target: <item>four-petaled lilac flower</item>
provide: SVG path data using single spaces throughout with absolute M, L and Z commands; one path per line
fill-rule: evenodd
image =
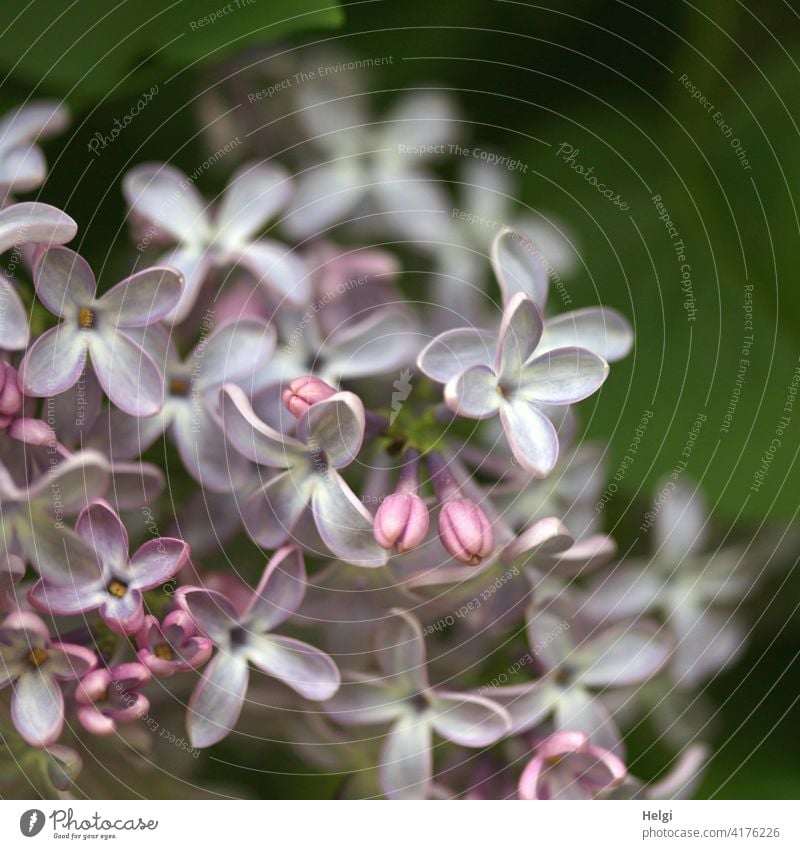
M 526 800 L 547 800 L 554 799 L 587 800 L 597 798 L 619 786 L 625 781 L 627 773 L 625 765 L 620 758 L 603 748 L 592 744 L 585 733 L 578 731 L 561 731 L 552 735 L 537 746 L 535 755 L 523 771 L 519 784 L 519 797 Z
M 17 730 L 31 746 L 48 746 L 56 741 L 63 727 L 64 703 L 59 681 L 79 678 L 95 666 L 97 659 L 92 651 L 84 647 L 51 640 L 47 626 L 37 615 L 26 611 L 19 611 L 6 617 L 0 625 L 0 688 L 12 684 L 12 720 Z
M 163 319 L 179 300 L 182 284 L 182 276 L 172 268 L 156 267 L 145 269 L 125 279 L 98 298 L 95 278 L 86 261 L 73 251 L 59 247 L 44 251 L 35 260 L 33 273 L 37 295 L 49 311 L 63 319 L 61 323 L 40 336 L 27 351 L 20 367 L 22 385 L 26 394 L 44 397 L 64 393 L 78 381 L 86 365 L 87 353 L 103 391 L 115 405 L 134 416 L 151 416 L 161 408 L 164 394 L 163 379 L 154 361 L 126 331 L 132 328 L 141 328 Z
M 40 244 L 46 246 L 59 245 L 71 240 L 77 233 L 77 222 L 61 211 L 44 203 L 19 203 L 0 210 L 0 253 L 29 244 Z M 30 335 L 27 310 L 6 272 L 0 275 L 0 301 L 5 306 L 0 316 L 0 348 L 7 350 L 21 350 L 27 347 Z
M 147 714 L 150 707 L 149 700 L 138 691 L 152 678 L 149 670 L 140 663 L 124 663 L 110 668 L 97 669 L 90 672 L 80 681 L 75 694 L 78 720 L 85 729 L 94 735 L 107 736 L 116 732 L 118 724 L 132 722 Z
M 244 703 L 249 683 L 250 664 L 287 685 L 305 698 L 316 701 L 328 700 L 339 688 L 340 678 L 337 666 L 328 655 L 316 648 L 296 639 L 272 634 L 273 629 L 287 620 L 298 608 L 304 597 L 307 580 L 302 554 L 297 546 L 286 546 L 275 553 L 250 599 L 239 609 L 222 593 L 195 587 L 181 587 L 176 594 L 176 601 L 191 617 L 200 631 L 218 648 L 190 699 L 187 725 L 192 745 L 199 747 L 210 746 L 227 736 L 236 724 Z
M 599 389 L 608 375 L 609 365 L 594 353 L 579 347 L 567 347 L 538 351 L 544 326 L 540 310 L 525 293 L 517 293 L 505 308 L 495 353 L 490 352 L 485 334 L 470 328 L 448 331 L 437 337 L 423 349 L 418 359 L 419 368 L 434 380 L 446 381 L 445 398 L 447 405 L 456 413 L 470 418 L 483 419 L 499 414 L 510 446 L 518 462 L 534 476 L 543 477 L 552 471 L 558 458 L 559 444 L 555 427 L 541 408 L 547 405 L 569 405 L 588 397 Z
M 267 549 L 285 542 L 310 502 L 317 529 L 323 541 L 337 557 L 359 566 L 376 567 L 387 563 L 387 553 L 374 539 L 372 517 L 342 478 L 337 470 L 352 463 L 360 450 L 365 430 L 365 412 L 361 400 L 351 392 L 340 392 L 311 406 L 297 421 L 297 438 L 284 435 L 267 425 L 256 416 L 245 393 L 238 386 L 228 385 L 222 391 L 222 419 L 226 436 L 233 446 L 247 458 L 261 465 L 283 470 L 250 497 L 243 511 L 244 524 L 255 542 Z
M 182 298 L 169 318 L 179 323 L 185 318 L 194 304 L 204 281 L 215 267 L 242 266 L 280 301 L 305 306 L 309 296 L 309 283 L 305 266 L 290 248 L 276 241 L 256 238 L 266 225 L 288 202 L 292 190 L 291 177 L 281 167 L 257 162 L 244 165 L 233 175 L 213 215 L 209 215 L 207 206 L 186 175 L 170 165 L 148 164 L 135 167 L 124 177 L 123 190 L 133 216 L 140 222 L 148 225 L 139 245 L 145 246 L 155 240 L 177 241 L 178 247 L 161 259 L 163 264 L 176 267 L 185 275 L 185 286 Z
M 188 562 L 189 546 L 181 540 L 170 538 L 151 539 L 130 556 L 126 529 L 112 508 L 102 501 L 97 501 L 83 511 L 76 522 L 76 533 L 94 552 L 96 559 L 92 569 L 79 574 L 73 573 L 72 582 L 57 584 L 44 579 L 36 583 L 29 594 L 30 601 L 37 609 L 59 615 L 70 615 L 98 609 L 103 620 L 113 631 L 123 634 L 134 634 L 141 629 L 144 619 L 142 592 L 160 585 L 174 576 Z
M 15 111 L 7 113 L 0 121 L 0 204 L 4 204 L 10 192 L 26 192 L 38 188 L 45 180 L 47 168 L 43 153 L 35 143 L 61 131 L 68 125 L 69 113 L 65 107 L 55 102 L 39 101 L 18 107 Z
M 380 628 L 377 639 L 377 658 L 383 675 L 373 676 L 356 673 L 347 674 L 340 690 L 324 707 L 334 720 L 347 725 L 391 724 L 380 758 L 380 778 L 383 791 L 388 798 L 423 799 L 429 796 L 432 777 L 432 737 L 434 731 L 454 743 L 470 747 L 483 747 L 495 743 L 510 730 L 511 722 L 506 711 L 489 699 L 475 695 L 466 695 L 430 686 L 427 675 L 425 646 L 421 628 L 417 620 L 407 612 L 393 609 L 391 618 Z
M 155 616 L 148 615 L 136 638 L 139 649 L 138 654 L 139 661 L 158 677 L 169 677 L 176 672 L 201 666 L 210 658 L 213 644 L 207 638 L 196 636 L 196 628 L 190 616 L 183 610 L 172 610 L 160 624 Z
M 553 601 L 546 609 L 531 610 L 527 630 L 531 656 L 543 672 L 536 682 L 492 688 L 492 697 L 506 708 L 512 719 L 514 734 L 520 734 L 536 726 L 552 713 L 556 730 L 584 731 L 594 744 L 615 752 L 622 752 L 621 737 L 613 719 L 595 692 L 635 686 L 655 675 L 669 659 L 671 645 L 662 628 L 648 622 L 620 623 L 593 629 Z
M 0 558 L 10 554 L 20 556 L 35 567 L 40 576 L 57 585 L 71 581 L 71 575 L 80 575 L 91 569 L 94 561 L 93 552 L 80 537 L 65 524 L 64 517 L 76 515 L 95 499 L 105 495 L 110 479 L 110 466 L 103 456 L 95 451 L 88 450 L 70 455 L 24 486 L 18 484 L 8 469 L 0 463 Z
M 107 424 L 107 434 L 98 434 L 109 443 L 113 460 L 127 460 L 138 456 L 166 431 L 171 434 L 186 470 L 208 490 L 223 492 L 244 486 L 250 480 L 252 465 L 238 452 L 229 449 L 216 414 L 219 406 L 220 387 L 227 382 L 248 382 L 249 377 L 266 363 L 275 346 L 275 333 L 272 326 L 258 320 L 246 319 L 221 326 L 199 342 L 185 359 L 181 359 L 167 331 L 161 326 L 149 327 L 143 337 L 135 337 L 151 355 L 165 376 L 165 398 L 163 407 L 156 415 L 144 419 L 132 417 L 121 411 L 112 411 Z

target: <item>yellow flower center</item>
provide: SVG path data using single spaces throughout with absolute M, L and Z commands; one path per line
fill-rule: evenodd
M 181 397 L 187 396 L 189 392 L 189 383 L 187 379 L 180 377 L 176 377 L 171 379 L 169 386 L 170 395 Z
M 34 667 L 38 667 L 47 660 L 48 654 L 44 649 L 36 647 L 32 649 L 27 656 L 27 660 L 30 665 Z
M 107 589 L 108 593 L 118 598 L 123 598 L 127 590 L 127 586 L 123 583 L 117 580 L 113 580 L 108 584 Z
M 153 653 L 160 659 L 167 661 L 171 661 L 174 660 L 174 653 L 171 647 L 167 643 L 163 643 L 156 646 Z
M 86 307 L 81 307 L 79 310 L 78 321 L 79 327 L 83 329 L 89 329 L 94 326 L 95 316 L 94 311 Z

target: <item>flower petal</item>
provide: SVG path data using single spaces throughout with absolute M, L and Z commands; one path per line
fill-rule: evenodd
M 47 204 L 35 202 L 15 203 L 0 210 L 0 254 L 16 246 L 32 243 L 40 243 L 48 246 L 60 244 L 70 241 L 77 234 L 77 224 L 70 216 L 54 207 Z
M 529 684 L 505 687 L 496 687 L 491 689 L 491 698 L 505 709 L 511 719 L 511 729 L 510 733 L 516 736 L 532 729 L 541 724 L 544 719 L 552 712 L 558 700 L 560 691 L 553 687 L 546 678 Z
M 498 377 L 490 366 L 476 365 L 453 377 L 446 385 L 444 393 L 445 400 L 450 410 L 459 415 L 475 419 L 489 418 L 497 413 L 502 399 L 498 387 Z
M 539 348 L 541 352 L 564 347 L 577 347 L 586 349 L 608 362 L 614 362 L 622 359 L 630 353 L 634 340 L 633 330 L 625 317 L 615 310 L 607 307 L 593 307 L 562 314 L 546 320 L 542 339 Z
M 350 159 L 344 158 L 328 162 L 324 162 L 306 171 L 300 176 L 297 190 L 284 219 L 284 228 L 296 240 L 319 234 L 332 224 L 341 222 L 364 195 L 364 189 L 361 183 L 363 176 L 357 163 Z
M 30 337 L 27 311 L 16 289 L 4 274 L 0 274 L 0 302 L 5 306 L 0 315 L 0 346 L 3 350 L 18 351 L 26 348 Z
M 63 725 L 64 701 L 59 684 L 48 674 L 35 670 L 21 675 L 13 686 L 12 707 L 12 720 L 16 728 L 29 745 L 39 747 L 50 745 L 58 739 Z
M 538 356 L 524 367 L 521 374 L 518 392 L 519 397 L 531 402 L 558 405 L 575 403 L 591 395 L 601 387 L 609 372 L 609 365 L 597 356 L 582 348 L 559 348 Z
M 252 275 L 256 281 L 272 293 L 282 304 L 287 303 L 298 306 L 305 306 L 311 297 L 310 274 L 304 263 L 292 249 L 276 241 L 261 239 L 232 252 L 232 257 Z
M 392 609 L 387 619 L 381 623 L 376 635 L 375 653 L 379 666 L 387 676 L 403 681 L 408 692 L 415 694 L 424 690 L 428 687 L 425 644 L 421 627 L 417 619 L 410 613 L 397 609 Z
M 275 330 L 272 325 L 257 319 L 246 318 L 229 322 L 214 330 L 202 344 L 195 349 L 193 364 L 198 366 L 200 371 L 199 382 L 203 389 L 215 388 L 227 383 L 246 379 L 252 376 L 254 371 L 264 365 L 275 349 L 276 337 Z
M 629 686 L 643 682 L 654 675 L 669 658 L 671 647 L 662 629 L 657 626 L 646 623 L 634 624 L 620 623 L 593 634 L 577 647 L 569 659 L 570 666 L 578 671 L 578 680 L 586 687 L 616 687 Z
M 277 475 L 249 497 L 242 512 L 242 519 L 249 535 L 259 545 L 265 548 L 274 548 L 288 539 L 311 499 L 315 486 L 314 475 L 302 475 L 291 470 Z
M 476 748 L 491 745 L 511 731 L 511 717 L 504 709 L 489 699 L 480 696 L 452 693 L 440 690 L 433 690 L 430 695 L 428 715 L 434 728 L 440 735 L 457 744 Z
M 236 724 L 242 709 L 249 682 L 249 670 L 247 661 L 242 657 L 237 657 L 224 653 L 218 653 L 205 668 L 203 676 L 190 697 L 187 718 L 187 726 L 192 746 L 203 748 L 213 745 L 226 737 Z
M 28 349 L 20 365 L 19 376 L 24 392 L 29 395 L 44 397 L 61 394 L 71 388 L 79 379 L 85 366 L 87 350 L 86 337 L 78 328 L 63 323 L 50 329 L 37 338 Z
M 663 558 L 665 562 L 683 563 L 688 556 L 703 550 L 708 532 L 708 512 L 702 492 L 697 484 L 689 484 L 685 482 L 662 481 L 657 491 L 665 495 L 658 511 L 655 527 L 659 558 Z
M 72 615 L 96 609 L 107 600 L 108 595 L 101 581 L 92 584 L 74 581 L 70 583 L 56 584 L 41 579 L 34 584 L 29 593 L 28 598 L 32 606 L 37 610 L 57 615 Z
M 381 724 L 395 719 L 405 708 L 405 695 L 381 682 L 358 673 L 349 673 L 334 696 L 324 704 L 324 711 L 337 722 L 344 725 L 362 725 Z
M 129 544 L 127 531 L 119 517 L 105 501 L 96 501 L 83 510 L 76 521 L 75 529 L 77 533 L 95 552 L 105 576 L 124 571 L 127 569 Z
M 131 556 L 130 563 L 134 577 L 129 586 L 142 590 L 147 590 L 164 583 L 174 576 L 189 560 L 189 547 L 183 540 L 171 538 L 162 537 L 147 541 Z
M 505 227 L 494 239 L 491 251 L 492 265 L 503 295 L 504 302 L 509 303 L 517 293 L 525 293 L 542 310 L 546 304 L 548 289 L 548 272 L 534 245 L 525 235 Z
M 144 620 L 143 600 L 141 592 L 137 589 L 129 587 L 120 599 L 107 593 L 104 603 L 100 606 L 100 615 L 107 626 L 117 634 L 126 635 L 132 635 L 138 632 L 142 627 Z
M 424 715 L 414 712 L 409 712 L 399 718 L 389 733 L 382 750 L 379 770 L 381 785 L 385 795 L 391 799 L 426 799 L 429 794 L 432 776 L 431 727 Z
M 305 595 L 307 579 L 303 557 L 300 548 L 296 546 L 287 546 L 275 552 L 264 572 L 249 603 L 242 613 L 243 623 L 260 633 L 271 631 L 291 616 L 299 607 Z
M 35 261 L 32 272 L 37 295 L 49 311 L 60 317 L 75 317 L 80 307 L 90 307 L 95 298 L 96 284 L 94 275 L 86 260 L 72 250 L 62 247 L 54 247 L 41 253 Z
M 572 636 L 569 632 L 572 627 L 567 615 L 559 610 L 554 603 L 545 608 L 534 611 L 527 625 L 527 636 L 532 655 L 545 671 L 557 669 L 571 663 L 574 647 Z
M 417 365 L 426 376 L 440 383 L 446 383 L 460 373 L 473 366 L 481 365 L 493 368 L 497 343 L 497 334 L 474 328 L 457 328 L 443 333 L 433 339 L 418 356 Z
M 255 162 L 243 165 L 235 173 L 226 187 L 215 220 L 218 242 L 233 247 L 245 243 L 261 230 L 267 222 L 287 204 L 292 192 L 292 178 L 285 169 L 270 163 Z
M 530 298 L 523 294 L 518 294 L 513 297 L 504 310 L 499 336 L 495 365 L 495 369 L 508 397 L 516 392 L 523 366 L 537 348 L 543 331 L 543 320 L 540 310 Z
M 516 399 L 501 404 L 500 416 L 506 436 L 515 458 L 523 468 L 535 477 L 545 477 L 553 470 L 558 459 L 559 444 L 557 432 L 548 418 L 533 405 L 523 400 Z
M 297 420 L 297 435 L 312 452 L 324 452 L 324 461 L 336 468 L 341 468 L 351 463 L 356 457 L 362 445 L 365 427 L 365 413 L 363 404 L 357 396 L 350 392 L 339 392 L 329 398 L 314 404 Z
M 181 609 L 188 613 L 198 630 L 213 641 L 217 645 L 227 647 L 230 640 L 230 632 L 239 626 L 239 615 L 228 598 L 220 592 L 196 587 L 180 587 L 175 595 L 175 601 Z
M 90 352 L 92 365 L 103 391 L 116 406 L 133 416 L 153 416 L 162 408 L 164 397 L 164 379 L 151 356 L 122 331 L 110 329 L 105 332 L 100 331 L 90 336 Z
M 135 167 L 125 175 L 122 186 L 124 195 L 132 212 L 148 221 L 159 230 L 169 234 L 176 240 L 191 243 L 204 243 L 210 236 L 211 232 L 204 201 L 190 180 L 178 169 L 166 164 L 143 164 Z
M 561 691 L 555 706 L 555 724 L 557 729 L 567 731 L 582 731 L 588 736 L 593 744 L 621 756 L 624 750 L 619 730 L 600 699 L 575 685 Z
M 283 435 L 260 420 L 254 412 L 245 392 L 235 384 L 226 384 L 221 391 L 221 417 L 226 437 L 238 451 L 253 462 L 275 468 L 287 468 L 299 460 L 306 460 L 308 451 L 298 440 Z
M 317 529 L 325 545 L 338 557 L 352 564 L 365 567 L 378 567 L 387 563 L 388 553 L 375 541 L 372 517 L 362 503 L 353 493 L 335 469 L 329 468 L 326 474 L 320 476 L 312 496 L 312 509 Z
M 48 647 L 48 654 L 47 669 L 49 673 L 63 679 L 81 678 L 98 664 L 95 652 L 83 646 L 54 642 Z
M 251 663 L 264 672 L 280 680 L 305 698 L 316 701 L 326 701 L 338 690 L 340 679 L 339 670 L 334 662 L 327 654 L 312 646 L 293 638 L 270 634 L 269 636 L 251 636 L 247 642 L 247 656 Z
M 122 280 L 102 296 L 98 302 L 98 308 L 102 308 L 104 319 L 121 328 L 139 328 L 155 323 L 166 317 L 176 306 L 181 297 L 183 285 L 182 275 L 173 268 L 156 266 L 142 270 Z

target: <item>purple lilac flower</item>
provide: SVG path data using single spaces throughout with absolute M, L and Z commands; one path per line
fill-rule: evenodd
M 558 458 L 559 445 L 557 431 L 542 409 L 542 405 L 567 405 L 582 400 L 598 390 L 608 375 L 608 363 L 584 348 L 567 347 L 538 351 L 544 324 L 539 309 L 525 293 L 518 293 L 510 301 L 505 310 L 495 353 L 491 355 L 487 346 L 488 337 L 470 328 L 445 332 L 431 342 L 419 355 L 418 366 L 432 379 L 446 381 L 445 400 L 452 411 L 469 418 L 484 419 L 499 414 L 510 446 L 518 462 L 535 477 L 544 477 L 552 471 Z
M 59 461 L 39 476 L 19 485 L 8 469 L 0 463 L 0 529 L 0 554 L 21 556 L 34 567 L 41 576 L 54 584 L 60 585 L 70 581 L 74 575 L 85 574 L 93 568 L 94 558 L 92 551 L 81 538 L 66 525 L 65 517 L 74 516 L 92 501 L 106 493 L 110 477 L 110 468 L 105 458 L 97 452 L 89 450 L 73 454 Z
M 432 779 L 432 739 L 434 731 L 457 745 L 480 748 L 496 742 L 510 730 L 510 716 L 492 700 L 479 696 L 462 694 L 430 686 L 427 676 L 425 646 L 421 628 L 417 620 L 407 612 L 393 609 L 392 616 L 379 629 L 376 652 L 381 674 L 374 676 L 357 673 L 346 674 L 340 691 L 323 707 L 336 722 L 348 725 L 391 724 L 382 751 L 379 767 L 382 789 L 389 798 L 416 799 L 428 798 Z
M 266 568 L 257 587 L 245 604 L 237 608 L 231 600 L 220 592 L 194 587 L 181 587 L 176 594 L 176 601 L 218 650 L 206 669 L 190 700 L 187 723 L 192 745 L 200 747 L 210 746 L 227 736 L 236 724 L 245 700 L 250 676 L 250 664 L 286 684 L 302 696 L 313 701 L 325 701 L 338 690 L 340 679 L 338 668 L 328 655 L 304 642 L 272 633 L 273 629 L 291 617 L 303 601 L 307 580 L 302 555 L 297 546 L 288 546 L 277 551 Z
M 115 733 L 119 724 L 133 722 L 147 714 L 150 708 L 149 700 L 138 691 L 152 678 L 149 670 L 140 663 L 124 663 L 113 667 L 93 670 L 83 677 L 78 686 L 75 693 L 78 720 L 87 731 L 94 735 L 105 736 Z
M 658 626 L 647 622 L 619 623 L 603 627 L 592 628 L 555 602 L 540 610 L 533 608 L 529 614 L 527 632 L 531 656 L 542 672 L 540 679 L 530 683 L 492 688 L 492 697 L 506 708 L 512 719 L 514 735 L 538 726 L 547 716 L 553 715 L 556 730 L 583 731 L 594 744 L 615 752 L 622 752 L 621 737 L 614 721 L 595 691 L 605 693 L 616 688 L 629 688 L 640 684 L 656 674 L 668 660 L 671 650 L 670 641 Z
M 337 471 L 353 462 L 361 447 L 366 426 L 363 403 L 351 392 L 341 392 L 315 404 L 297 421 L 297 437 L 286 436 L 268 426 L 256 416 L 244 392 L 237 386 L 228 385 L 223 389 L 222 418 L 226 437 L 237 450 L 250 460 L 261 465 L 283 470 L 250 497 L 243 511 L 244 524 L 255 542 L 265 547 L 280 545 L 287 539 L 310 503 L 317 529 L 323 541 L 337 557 L 360 566 L 376 567 L 385 564 L 387 555 L 374 539 L 372 517 Z
M 54 207 L 40 203 L 18 203 L 0 210 L 0 253 L 26 245 L 37 244 L 45 246 L 59 245 L 71 240 L 77 234 L 77 225 L 72 218 Z M 29 324 L 27 311 L 9 277 L 4 271 L 0 276 L 0 298 L 5 307 L 0 317 L 0 348 L 14 351 L 26 349 L 29 341 Z
M 678 483 L 662 481 L 658 491 L 664 494 L 654 520 L 654 555 L 647 560 L 630 558 L 588 589 L 585 610 L 587 616 L 605 621 L 623 619 L 657 613 L 674 636 L 674 649 L 669 668 L 673 681 L 681 687 L 695 686 L 727 665 L 738 655 L 745 643 L 744 628 L 733 612 L 752 584 L 744 569 L 744 552 L 735 547 L 720 548 L 705 554 L 709 520 L 707 507 L 698 488 L 687 480 Z
M 114 632 L 134 635 L 144 624 L 142 592 L 160 585 L 172 578 L 188 561 L 189 551 L 187 544 L 181 540 L 169 538 L 154 538 L 145 543 L 132 555 L 128 555 L 128 537 L 124 525 L 110 506 L 98 500 L 83 511 L 76 522 L 76 534 L 95 553 L 96 561 L 92 570 L 80 575 L 75 575 L 70 583 L 56 583 L 43 579 L 35 584 L 29 595 L 30 601 L 37 609 L 57 615 L 72 615 L 98 609 L 103 620 Z
M 427 151 L 446 141 L 456 141 L 458 124 L 453 102 L 439 91 L 412 92 L 399 99 L 382 121 L 373 123 L 360 109 L 361 97 L 332 97 L 323 84 L 300 88 L 298 114 L 315 143 L 321 148 L 323 160 L 305 172 L 286 216 L 285 226 L 292 237 L 303 238 L 319 234 L 322 230 L 346 220 L 357 208 L 361 219 L 363 207 L 380 213 L 379 225 L 413 239 L 421 237 L 415 219 L 418 211 L 430 208 L 431 173 L 420 165 L 421 158 L 409 151 Z M 430 230 L 421 238 L 430 238 Z
M 18 107 L 15 111 L 6 114 L 0 121 L 0 203 L 5 203 L 10 192 L 27 192 L 39 187 L 45 180 L 47 168 L 44 156 L 37 142 L 64 130 L 69 122 L 69 114 L 65 106 L 55 102 L 39 101 Z
M 178 243 L 178 247 L 162 258 L 162 263 L 178 268 L 184 275 L 185 287 L 179 303 L 170 314 L 170 319 L 177 322 L 184 320 L 196 301 L 202 285 L 213 268 L 242 266 L 279 301 L 304 306 L 309 296 L 309 285 L 304 264 L 290 248 L 277 241 L 257 238 L 267 223 L 285 207 L 292 192 L 291 177 L 282 168 L 271 164 L 255 162 L 244 165 L 234 174 L 213 214 L 209 214 L 207 206 L 188 177 L 171 165 L 148 164 L 134 167 L 123 180 L 123 191 L 135 219 L 148 225 L 140 244 L 144 246 L 154 240 L 166 240 Z
M 138 456 L 167 431 L 171 434 L 186 470 L 208 490 L 224 492 L 244 486 L 251 476 L 251 464 L 236 451 L 229 450 L 218 420 L 220 389 L 226 382 L 240 382 L 247 385 L 252 375 L 267 362 L 275 346 L 274 328 L 264 322 L 247 319 L 219 327 L 198 343 L 185 359 L 181 359 L 167 331 L 161 326 L 149 327 L 145 333 L 134 337 L 153 358 L 165 377 L 164 405 L 156 415 L 144 419 L 128 416 L 124 411 L 112 411 L 106 425 L 108 431 L 97 434 L 110 448 L 112 460 L 128 460 Z
M 625 764 L 615 755 L 602 747 L 591 744 L 587 735 L 579 731 L 561 731 L 552 735 L 537 746 L 535 755 L 525 768 L 519 781 L 519 797 L 526 800 L 540 800 L 561 799 L 588 800 L 602 796 L 623 783 L 627 774 Z
M 184 610 L 173 610 L 165 618 L 161 624 L 155 616 L 148 615 L 137 635 L 138 658 L 156 677 L 170 677 L 176 672 L 201 666 L 210 658 L 213 644 L 207 638 L 196 636 L 196 628 L 190 616 Z
M 126 331 L 147 326 L 163 319 L 179 300 L 182 284 L 181 274 L 170 268 L 156 267 L 143 270 L 125 279 L 98 298 L 94 275 L 84 259 L 67 248 L 51 248 L 38 255 L 33 272 L 37 295 L 50 312 L 62 318 L 62 322 L 39 337 L 27 351 L 20 367 L 22 385 L 26 394 L 43 397 L 60 394 L 75 385 L 84 370 L 88 353 L 95 373 L 105 393 L 118 407 L 135 416 L 149 416 L 158 412 L 163 402 L 163 381 L 155 362 Z
M 12 719 L 16 728 L 29 745 L 40 747 L 54 743 L 62 732 L 64 715 L 64 702 L 59 681 L 79 678 L 96 665 L 96 655 L 87 648 L 51 640 L 47 626 L 37 615 L 24 611 L 18 611 L 6 617 L 0 624 L 0 688 L 12 685 Z

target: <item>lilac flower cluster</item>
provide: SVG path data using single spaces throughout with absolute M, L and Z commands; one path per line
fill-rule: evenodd
M 625 730 L 729 663 L 743 640 L 732 609 L 743 588 L 740 551 L 702 554 L 707 518 L 698 495 L 684 480 L 659 508 L 653 559 L 615 562 L 616 545 L 598 526 L 592 508 L 603 485 L 603 449 L 577 442 L 576 404 L 600 392 L 613 364 L 631 352 L 634 334 L 624 315 L 600 306 L 552 315 L 546 310 L 551 266 L 528 232 L 499 227 L 484 262 L 499 284 L 500 303 L 471 299 L 463 327 L 401 293 L 399 260 L 383 250 L 338 247 L 326 238 L 300 241 L 350 217 L 358 204 L 373 202 L 388 229 L 412 239 L 427 215 L 414 219 L 413 204 L 436 206 L 427 172 L 398 153 L 398 133 L 406 146 L 431 146 L 448 136 L 454 110 L 442 98 L 417 94 L 395 108 L 377 140 L 326 132 L 338 144 L 328 160 L 298 179 L 275 165 L 253 161 L 238 168 L 219 201 L 207 205 L 191 180 L 169 164 L 139 164 L 122 184 L 140 251 L 159 250 L 157 261 L 109 287 L 67 246 L 79 229 L 67 214 L 40 202 L 17 203 L 10 193 L 37 188 L 47 173 L 37 139 L 64 126 L 66 113 L 49 103 L 23 108 L 0 124 L 0 249 L 20 258 L 0 280 L 0 612 L 0 756 L 38 758 L 48 769 L 47 792 L 66 793 L 81 779 L 81 753 L 102 745 L 155 750 L 145 729 L 185 733 L 193 750 L 281 736 L 319 770 L 349 775 L 343 793 L 394 798 L 665 798 L 690 794 L 701 773 L 707 749 L 687 732 L 672 772 L 655 786 L 636 780 L 626 768 Z M 302 114 L 327 126 L 331 113 L 322 96 Z M 266 237 L 268 223 L 284 213 L 286 242 Z M 43 309 L 27 309 L 26 281 Z

